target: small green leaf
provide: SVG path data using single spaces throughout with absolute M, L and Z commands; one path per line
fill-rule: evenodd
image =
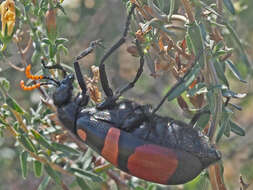
M 157 188 L 156 189 L 157 185 L 150 183 L 149 182 L 147 189 L 148 190 L 156 190 Z
M 222 94 L 224 97 L 235 98 L 243 98 L 248 94 L 244 93 L 236 93 L 230 90 L 226 89 L 222 89 Z
M 237 68 L 236 67 L 231 60 L 226 60 L 225 62 L 228 66 L 228 67 L 234 75 L 238 80 L 244 83 L 247 83 L 247 81 L 243 80 L 241 75 Z
M 20 143 L 28 150 L 31 152 L 36 153 L 36 149 L 34 145 L 30 139 L 22 134 L 21 134 L 18 139 L 19 139 Z
M 202 114 L 200 118 L 199 118 L 197 122 L 197 126 L 202 130 L 205 128 L 208 123 L 210 118 L 210 114 L 208 113 L 204 114 Z
M 229 52 L 225 50 L 218 50 L 214 55 L 215 57 L 219 57 L 227 54 Z
M 186 34 L 186 41 L 187 47 L 189 51 L 189 52 L 193 53 L 194 51 L 192 45 L 193 47 L 190 36 L 188 35 L 190 34 Z
M 169 95 L 168 97 L 168 101 L 170 101 L 182 94 L 185 90 L 187 90 L 190 84 L 194 81 L 198 74 L 200 70 L 200 64 L 196 63 L 195 64 L 190 71 L 186 74 L 185 75 L 179 82 L 170 89 L 168 93 Z
M 227 80 L 224 72 L 225 72 L 223 68 L 224 68 L 223 65 L 224 63 L 216 61 L 214 61 L 214 66 L 219 79 L 228 87 L 229 87 L 229 84 Z
M 213 51 L 213 55 L 214 54 L 218 51 L 223 49 L 224 45 L 223 41 L 221 41 L 217 43 L 214 47 L 212 53 Z
M 6 102 L 10 107 L 11 108 L 21 114 L 24 114 L 25 112 L 21 106 L 17 104 L 17 103 L 13 98 L 8 95 L 7 94 Z
M 219 141 L 225 132 L 226 132 L 226 135 L 229 136 L 230 136 L 230 126 L 228 126 L 229 124 L 230 117 L 232 113 L 231 114 L 230 110 L 226 109 L 223 109 L 223 110 L 220 123 L 220 127 L 218 131 L 218 133 L 216 137 L 216 142 L 220 142 Z
M 58 172 L 54 171 L 51 167 L 50 165 L 49 167 L 48 163 L 46 166 L 45 164 L 45 168 L 44 166 L 46 172 L 47 172 L 50 177 L 59 185 L 61 184 L 61 180 L 59 175 Z
M 56 46 L 57 46 L 66 42 L 68 42 L 68 39 L 64 38 L 57 38 L 55 41 Z
M 240 136 L 245 136 L 245 132 L 244 129 L 243 129 L 237 124 L 232 121 L 230 121 L 231 129 L 232 132 Z
M 198 59 L 199 63 L 201 66 L 205 65 L 206 60 L 205 59 L 205 54 L 204 49 L 205 47 L 203 38 L 201 30 L 201 26 L 199 25 L 197 21 L 194 21 L 194 22 L 187 25 L 187 34 L 189 35 L 191 46 L 195 55 L 199 57 Z
M 42 41 L 44 43 L 50 45 L 52 44 L 50 40 L 47 38 L 43 38 Z
M 66 56 L 68 53 L 68 49 L 62 44 L 61 44 L 57 46 L 57 50 L 59 51 L 62 50 Z
M 223 123 L 223 126 L 222 124 L 218 131 L 216 138 L 216 142 L 217 144 L 223 135 L 226 127 Z
M 234 15 L 235 14 L 235 10 L 232 2 L 230 1 L 232 0 L 223 0 L 224 3 L 226 7 L 230 12 L 230 13 Z
M 27 151 L 23 151 L 20 155 L 19 159 L 20 157 L 20 162 L 22 174 L 22 176 L 25 180 L 27 176 L 27 164 L 28 152 Z
M 42 136 L 39 134 L 41 133 L 39 133 L 33 129 L 31 129 L 31 131 L 36 140 L 43 146 L 48 149 L 54 151 L 55 151 L 54 147 Z
M 93 170 L 95 173 L 99 173 L 104 172 L 113 167 L 113 165 L 111 164 L 104 164 L 106 165 L 101 165 L 94 168 Z
M 0 86 L 2 86 L 6 92 L 8 92 L 10 83 L 9 82 L 6 78 L 0 77 Z
M 38 190 L 47 190 L 48 188 L 47 187 L 49 183 L 51 178 L 49 177 L 51 176 L 46 176 L 40 184 L 38 188 Z
M 85 181 L 80 177 L 76 177 L 76 180 L 79 186 L 82 190 L 91 190 L 91 189 Z
M 75 149 L 70 147 L 63 144 L 58 143 L 54 142 L 52 144 L 53 148 L 64 153 L 69 154 L 78 154 L 76 155 L 80 154 L 80 152 L 76 150 Z
M 83 170 L 76 168 L 71 168 L 71 171 L 73 171 L 75 175 L 79 177 L 83 177 L 85 179 L 91 180 L 97 182 L 102 182 L 102 179 L 98 176 L 95 174 L 94 173 Z
M 230 122 L 228 122 L 225 129 L 224 134 L 226 137 L 230 137 L 231 127 Z
M 85 155 L 83 157 L 81 162 L 83 163 L 82 169 L 86 169 L 91 165 L 93 158 L 92 154 L 93 156 L 93 154 L 91 149 L 89 148 L 85 153 Z
M 33 163 L 33 167 L 35 176 L 37 177 L 41 177 L 43 173 L 43 165 L 40 161 L 36 160 L 34 160 Z

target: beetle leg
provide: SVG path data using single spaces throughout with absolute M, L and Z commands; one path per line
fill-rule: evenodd
M 92 53 L 96 46 L 105 47 L 102 45 L 102 41 L 103 40 L 100 39 L 90 42 L 89 47 L 87 48 L 82 52 L 81 53 L 77 58 L 76 56 L 76 61 L 78 61 L 89 54 Z
M 137 72 L 135 77 L 133 81 L 127 84 L 122 88 L 116 91 L 115 95 L 113 95 L 113 93 L 110 87 L 108 86 L 107 85 L 109 85 L 108 82 L 105 72 L 100 73 L 100 75 L 102 86 L 104 85 L 102 84 L 106 84 L 107 87 L 105 87 L 108 91 L 109 89 L 110 94 L 105 100 L 101 104 L 97 105 L 97 108 L 101 110 L 103 109 L 110 108 L 116 105 L 116 103 L 115 103 L 120 96 L 125 92 L 130 89 L 134 87 L 135 83 L 137 82 L 141 75 L 143 71 L 144 61 L 144 56 L 143 52 L 141 48 L 138 40 L 136 40 L 136 45 L 140 55 L 140 65 Z M 106 91 L 104 88 L 104 92 L 106 93 Z M 99 71 L 101 71 L 100 68 Z M 105 81 L 106 79 L 106 83 Z M 138 120 L 137 122 L 139 122 Z
M 47 69 L 58 69 L 62 71 L 64 76 L 63 75 L 64 79 L 67 74 L 66 70 L 61 66 L 63 65 L 57 64 L 50 66 L 48 66 L 46 65 L 44 60 L 42 59 L 41 58 L 41 62 L 44 68 Z
M 185 79 L 189 74 L 191 70 L 190 70 L 183 76 L 184 77 L 180 79 L 166 94 L 162 99 L 160 102 L 153 111 L 152 114 L 153 116 L 156 113 L 165 101 L 174 91 L 176 88 L 184 82 L 185 82 Z M 204 50 L 200 50 L 195 59 L 193 65 L 197 64 L 197 63 L 199 60 Z
M 82 105 L 86 106 L 87 105 L 89 100 L 89 96 L 86 94 L 87 90 L 86 84 L 84 80 L 83 75 L 82 75 L 80 66 L 78 61 L 92 52 L 97 45 L 101 46 L 101 40 L 96 40 L 91 42 L 88 48 L 87 48 L 75 59 L 74 66 L 75 71 L 77 80 L 82 91 L 82 93 L 81 97 L 79 96 L 78 95 L 79 102 L 80 100 L 79 104 Z
M 131 114 L 124 120 L 122 125 L 123 126 L 119 127 L 127 131 L 132 131 L 137 128 L 146 121 L 148 120 L 151 112 L 151 106 L 149 105 L 140 105 L 133 109 Z
M 127 118 L 129 119 L 125 120 L 121 128 L 124 130 L 131 132 L 132 131 L 137 128 L 146 120 L 146 116 L 142 114 L 137 114 L 139 115 L 135 115 L 131 118 Z
M 130 89 L 134 87 L 135 83 L 137 82 L 141 75 L 143 71 L 144 61 L 144 55 L 139 43 L 139 42 L 136 38 L 136 44 L 140 57 L 140 64 L 138 70 L 134 79 L 132 82 L 130 82 L 127 84 L 122 88 L 118 91 L 117 90 L 116 95 L 117 99 L 119 97 L 125 92 Z
M 125 43 L 126 38 L 128 30 L 129 30 L 130 20 L 136 6 L 137 5 L 133 4 L 130 11 L 126 21 L 125 28 L 123 34 L 123 35 L 116 44 L 113 45 L 109 50 L 103 57 L 101 60 L 99 67 L 100 76 L 101 80 L 101 84 L 104 91 L 107 97 L 111 97 L 113 96 L 113 92 L 109 85 L 108 79 L 107 76 L 105 69 L 105 65 L 104 63 L 107 58 L 117 49 L 124 43 Z

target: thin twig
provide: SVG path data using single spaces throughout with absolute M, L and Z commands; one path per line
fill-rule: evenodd
M 32 40 L 31 36 L 30 36 L 29 40 L 26 46 L 23 50 L 21 50 L 23 55 L 26 55 L 31 46 L 32 42 Z
M 25 71 L 24 70 L 24 68 L 20 67 L 19 67 L 14 64 L 3 54 L 2 54 L 4 59 L 12 68 L 21 72 Z

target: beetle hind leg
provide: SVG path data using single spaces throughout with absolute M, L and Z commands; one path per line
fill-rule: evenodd
M 130 11 L 126 21 L 125 28 L 122 36 L 118 41 L 117 43 L 112 46 L 109 50 L 103 57 L 100 62 L 99 69 L 101 81 L 101 83 L 103 90 L 105 93 L 107 97 L 113 97 L 113 92 L 109 84 L 107 76 L 105 69 L 105 65 L 104 63 L 107 58 L 117 49 L 124 43 L 125 43 L 126 37 L 129 29 L 130 21 L 132 15 L 136 6 L 137 5 L 133 4 Z M 112 99 L 114 98 L 110 98 L 108 99 Z
M 137 82 L 141 75 L 143 71 L 144 63 L 144 54 L 142 50 L 138 40 L 136 38 L 136 44 L 140 57 L 140 64 L 135 77 L 133 81 L 128 83 L 129 84 L 127 84 L 122 88 L 117 91 L 116 92 L 117 99 L 119 97 L 125 92 L 130 89 L 134 87 L 136 82 Z

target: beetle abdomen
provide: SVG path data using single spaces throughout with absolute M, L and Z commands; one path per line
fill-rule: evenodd
M 167 147 L 160 146 L 144 140 L 132 135 L 131 134 L 114 127 L 107 123 L 95 120 L 90 116 L 86 115 L 77 120 L 77 133 L 79 137 L 93 149 L 103 156 L 107 160 L 120 169 L 131 174 L 132 175 L 146 180 L 162 184 L 182 184 L 196 177 L 201 172 L 203 168 L 202 164 L 198 158 L 187 152 Z

